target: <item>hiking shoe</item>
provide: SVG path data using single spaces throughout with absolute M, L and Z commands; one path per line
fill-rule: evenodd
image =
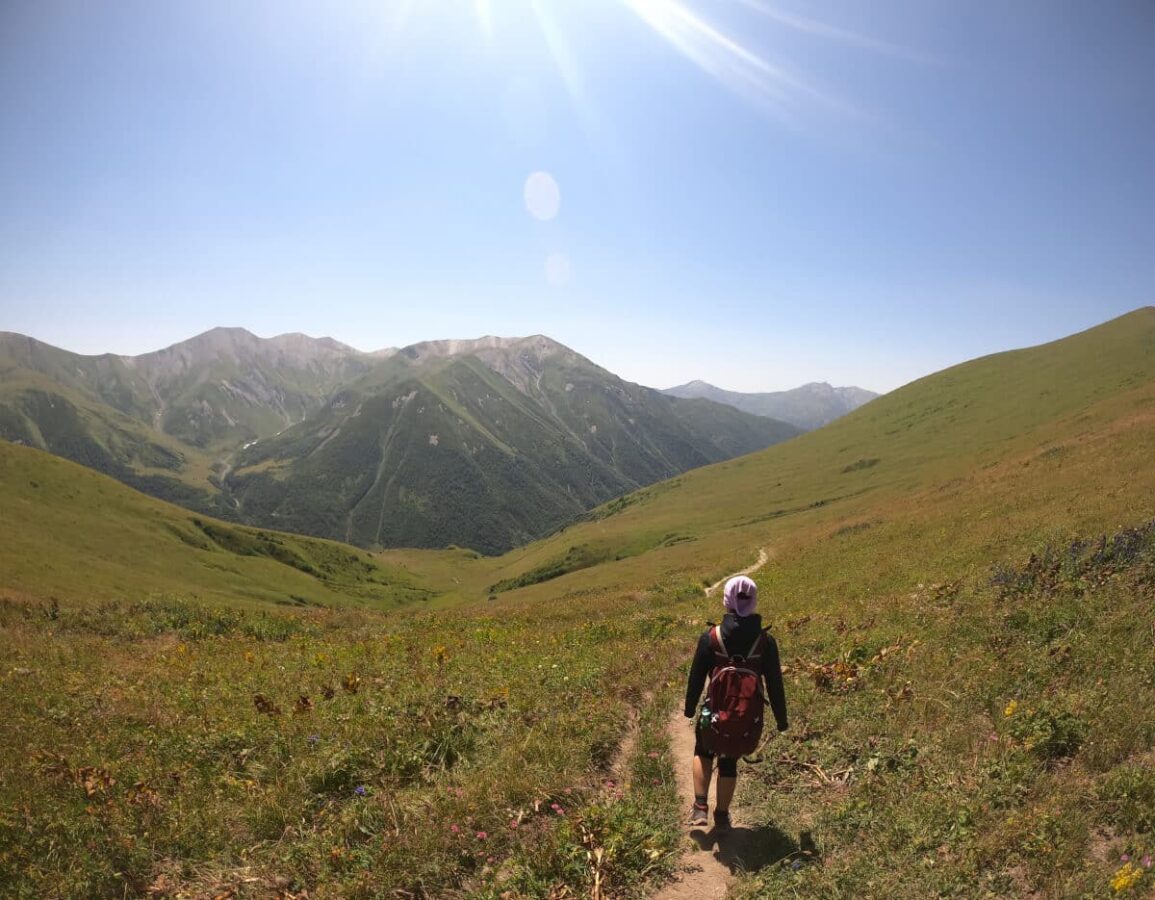
M 715 825 L 714 829 L 717 834 L 728 834 L 732 829 L 732 824 L 728 811 L 722 811 L 716 810 L 714 816 Z
M 703 826 L 707 825 L 709 820 L 708 815 L 708 806 L 699 806 L 696 802 L 691 808 L 688 824 L 691 826 Z

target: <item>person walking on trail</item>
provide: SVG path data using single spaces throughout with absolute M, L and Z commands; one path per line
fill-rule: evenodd
M 785 693 L 777 644 L 756 613 L 757 587 L 754 581 L 743 574 L 728 579 L 723 590 L 724 617 L 721 624 L 707 629 L 699 639 L 689 675 L 683 715 L 694 721 L 696 732 L 693 766 L 694 800 L 689 819 L 690 826 L 708 825 L 708 795 L 716 758 L 718 775 L 715 798 L 715 829 L 720 833 L 730 830 L 729 810 L 737 779 L 737 757 L 754 751 L 761 732 L 764 701 L 767 696 L 779 732 L 788 729 Z M 697 708 L 708 676 L 711 682 L 703 710 Z

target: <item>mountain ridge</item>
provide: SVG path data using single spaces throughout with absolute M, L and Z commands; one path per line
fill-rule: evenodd
M 683 398 L 706 398 L 757 415 L 763 415 L 789 422 L 804 430 L 811 430 L 827 424 L 881 395 L 859 387 L 835 387 L 827 382 L 811 382 L 786 391 L 755 393 L 745 393 L 725 390 L 702 380 L 694 380 L 684 384 L 665 389 L 662 393 Z

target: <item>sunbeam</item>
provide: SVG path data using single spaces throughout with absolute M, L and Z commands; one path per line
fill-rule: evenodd
M 727 35 L 676 0 L 621 0 L 625 5 L 690 61 L 726 87 L 755 101 L 781 116 L 790 109 L 805 103 L 818 104 L 845 112 L 852 112 L 845 105 L 819 90 L 786 69 L 769 61 Z
M 761 0 L 737 0 L 740 4 L 755 11 L 773 21 L 803 34 L 843 43 L 873 52 L 918 62 L 932 62 L 929 56 L 910 49 L 879 40 L 868 35 L 831 25 L 814 19 L 785 12 Z

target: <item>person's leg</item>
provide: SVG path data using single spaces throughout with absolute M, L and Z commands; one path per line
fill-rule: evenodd
M 718 759 L 718 777 L 716 791 L 715 818 L 715 828 L 718 833 L 723 834 L 728 832 L 731 827 L 729 808 L 735 791 L 737 778 L 737 763 L 735 759 L 723 757 Z
M 716 811 L 721 812 L 728 812 L 735 791 L 737 778 L 736 776 L 728 777 L 719 774 L 716 790 Z
M 736 786 L 737 772 L 737 760 L 729 757 L 720 757 L 717 764 L 718 772 L 718 778 L 716 792 L 716 810 L 720 812 L 728 812 Z
M 689 825 L 697 827 L 706 826 L 708 822 L 708 803 L 707 798 L 712 771 L 712 760 L 708 757 L 695 754 L 692 766 L 695 798 L 689 814 Z
M 713 759 L 702 755 L 694 755 L 692 770 L 693 774 L 694 790 L 696 800 L 704 802 L 708 794 L 713 772 Z

